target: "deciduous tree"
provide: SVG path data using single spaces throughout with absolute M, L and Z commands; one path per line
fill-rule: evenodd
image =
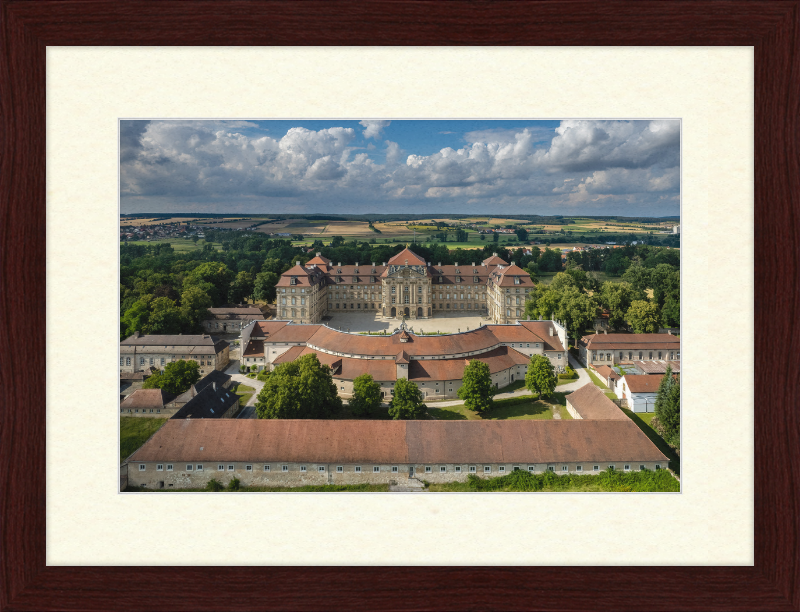
M 533 393 L 537 393 L 541 397 L 547 397 L 552 394 L 556 387 L 557 381 L 553 366 L 548 358 L 542 355 L 533 355 L 530 360 L 525 378 L 525 385 L 527 389 Z
M 266 381 L 256 400 L 256 413 L 259 418 L 329 418 L 339 412 L 342 406 L 330 368 L 320 363 L 316 355 L 312 353 L 301 357 L 295 361 L 278 365 Z
M 656 333 L 659 328 L 660 319 L 658 306 L 654 303 L 642 300 L 634 300 L 631 305 L 626 314 L 626 320 L 635 333 Z
M 350 412 L 355 416 L 369 416 L 380 406 L 381 400 L 380 384 L 374 380 L 370 374 L 362 374 L 354 379 L 353 384 L 353 395 L 349 401 Z
M 662 436 L 669 445 L 675 448 L 679 448 L 680 438 L 680 381 L 672 375 L 672 368 L 668 366 L 659 386 L 655 404 L 655 413 Z
M 599 295 L 601 306 L 609 310 L 609 326 L 613 329 L 620 329 L 624 323 L 629 309 L 634 298 L 634 291 L 630 284 L 624 282 L 622 283 L 605 282 L 602 286 Z
M 183 322 L 181 312 L 173 300 L 164 297 L 154 299 L 151 305 L 151 311 L 148 323 L 144 326 L 147 334 L 178 334 L 182 332 Z
M 261 272 L 255 277 L 254 290 L 253 296 L 256 300 L 270 303 L 276 299 L 276 285 L 279 279 L 278 275 L 273 272 Z
M 423 396 L 417 385 L 409 381 L 405 378 L 400 378 L 395 382 L 394 394 L 389 406 L 389 413 L 392 418 L 396 420 L 409 420 L 422 418 L 427 413 L 427 407 L 423 401 Z
M 162 372 L 156 372 L 147 379 L 143 385 L 143 388 L 160 388 L 169 393 L 177 395 L 186 391 L 200 378 L 199 367 L 198 363 L 193 360 L 179 360 L 167 364 Z
M 465 369 L 462 380 L 462 385 L 458 390 L 458 397 L 464 401 L 465 406 L 469 409 L 480 413 L 490 410 L 493 406 L 493 397 L 495 390 L 492 383 L 490 370 L 487 364 L 479 360 L 471 360 Z

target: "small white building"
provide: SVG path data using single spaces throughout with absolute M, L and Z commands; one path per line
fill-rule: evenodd
M 649 375 L 638 375 L 626 374 L 616 386 L 616 393 L 618 398 L 627 400 L 628 408 L 634 412 L 654 412 L 656 395 L 662 377 Z

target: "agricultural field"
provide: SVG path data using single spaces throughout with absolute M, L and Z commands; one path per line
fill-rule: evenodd
M 196 243 L 189 239 L 169 238 L 160 238 L 162 239 L 144 240 L 135 241 L 130 239 L 126 244 L 137 245 L 153 245 L 165 243 L 170 244 L 176 252 L 187 252 L 202 249 L 205 244 L 212 244 L 213 248 L 218 251 L 222 249 L 221 243 L 208 243 L 201 239 Z

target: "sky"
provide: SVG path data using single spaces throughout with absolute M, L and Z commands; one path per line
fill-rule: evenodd
M 164 212 L 254 214 L 336 213 L 481 214 L 668 216 L 680 214 L 680 121 L 672 120 L 597 121 L 593 120 L 530 121 L 526 120 L 120 120 L 120 205 L 122 213 Z

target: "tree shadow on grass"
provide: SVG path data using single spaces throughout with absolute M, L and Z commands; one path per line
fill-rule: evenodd
M 551 406 L 544 401 L 527 399 L 515 403 L 505 404 L 498 401 L 495 407 L 486 413 L 482 418 L 492 420 L 519 419 L 527 418 L 547 420 L 552 418 Z
M 660 437 L 656 431 L 635 413 L 628 409 L 622 408 L 623 412 L 638 426 L 657 447 L 663 453 L 669 458 L 669 466 L 679 478 L 680 475 L 680 456 Z
M 449 410 L 445 407 L 441 408 L 433 408 L 429 407 L 428 413 L 432 419 L 439 420 L 468 420 L 468 417 L 464 414 L 460 412 Z

